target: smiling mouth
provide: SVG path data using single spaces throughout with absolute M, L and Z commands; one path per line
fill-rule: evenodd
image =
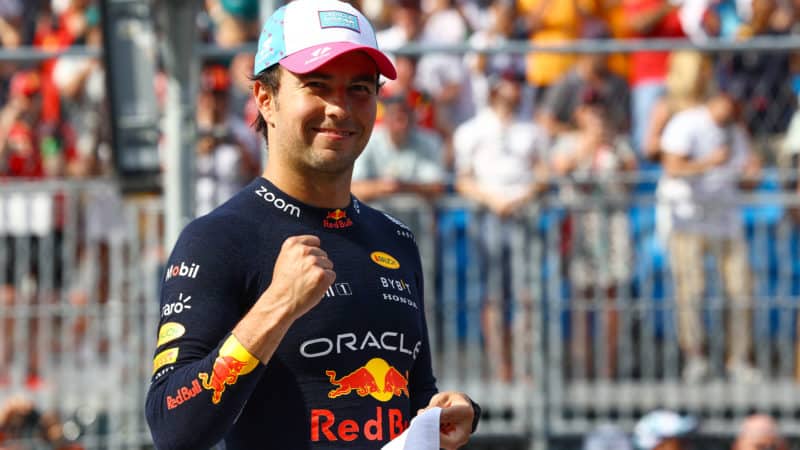
M 318 133 L 322 134 L 331 135 L 343 138 L 352 136 L 357 133 L 351 131 L 334 129 L 324 128 L 314 128 L 313 130 Z

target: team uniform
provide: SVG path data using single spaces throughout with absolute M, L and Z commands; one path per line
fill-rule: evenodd
M 309 206 L 287 195 L 264 178 L 258 178 L 224 205 L 187 225 L 166 265 L 161 296 L 161 312 L 151 385 L 147 397 L 147 418 L 158 449 L 207 449 L 224 438 L 226 449 L 377 449 L 401 433 L 417 410 L 426 406 L 436 391 L 424 313 L 421 263 L 413 235 L 402 223 L 353 199 L 346 209 L 323 209 Z M 337 278 L 318 305 L 294 322 L 266 366 L 249 354 L 230 332 L 270 284 L 276 259 L 286 237 L 303 234 L 316 235 L 333 263 Z

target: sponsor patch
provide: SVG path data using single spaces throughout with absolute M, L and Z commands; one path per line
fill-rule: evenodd
M 212 400 L 212 404 L 219 404 L 227 386 L 233 386 L 238 380 L 239 376 L 248 374 L 254 370 L 260 361 L 250 354 L 239 342 L 233 335 L 230 335 L 223 344 L 215 361 L 210 373 L 199 373 L 198 376 L 202 381 L 202 388 L 213 391 Z
M 372 261 L 381 266 L 390 269 L 400 269 L 400 263 L 393 257 L 387 253 L 380 251 L 376 251 L 371 253 L 370 257 Z
M 168 322 L 161 326 L 158 335 L 157 348 L 176 339 L 180 337 L 185 334 L 185 328 L 182 324 L 175 322 Z
M 179 353 L 179 348 L 175 347 L 163 351 L 159 353 L 154 357 L 153 364 L 153 374 L 155 374 L 159 369 L 168 364 L 172 364 L 177 360 Z
M 179 293 L 178 300 L 167 304 L 162 307 L 161 318 L 164 318 L 174 314 L 176 315 L 181 313 L 185 310 L 191 309 L 191 305 L 189 303 L 192 297 L 188 295 L 185 297 L 183 293 Z
M 359 21 L 355 15 L 341 11 L 329 11 L 319 11 L 318 14 L 321 28 L 344 28 L 355 32 L 360 33 Z

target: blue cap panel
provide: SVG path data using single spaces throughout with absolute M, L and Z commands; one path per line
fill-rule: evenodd
M 286 49 L 283 28 L 286 5 L 274 12 L 265 23 L 261 32 L 259 40 L 257 53 L 254 59 L 254 75 L 257 75 L 267 68 L 279 62 L 286 54 Z

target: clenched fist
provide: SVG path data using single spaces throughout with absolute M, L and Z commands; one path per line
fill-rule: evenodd
M 243 346 L 263 363 L 267 363 L 291 324 L 319 303 L 327 289 L 331 286 L 336 277 L 333 266 L 325 251 L 320 248 L 320 238 L 310 235 L 288 237 L 283 243 L 274 265 L 272 283 L 262 294 L 254 306 L 236 326 L 232 332 Z
M 271 285 L 263 295 L 268 297 L 275 307 L 285 307 L 289 318 L 295 320 L 317 305 L 336 278 L 332 263 L 324 250 L 320 248 L 320 239 L 312 235 L 291 236 L 285 240 L 275 263 Z

